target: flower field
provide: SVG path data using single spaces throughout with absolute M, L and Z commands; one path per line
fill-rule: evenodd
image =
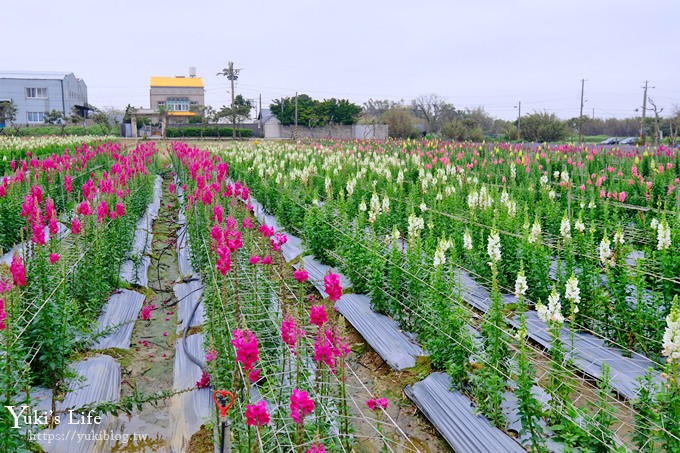
M 0 451 L 213 451 L 223 444 L 232 451 L 547 451 L 680 451 L 680 316 L 677 297 L 680 292 L 680 165 L 677 148 L 638 148 L 632 151 L 563 145 L 464 144 L 436 141 L 245 143 L 202 149 L 177 141 L 160 150 L 153 142 L 130 147 L 104 142 L 38 144 L 29 155 L 19 143 L 8 149 L 0 189 L 0 370 L 0 406 L 37 408 L 47 414 L 41 423 L 0 410 Z M 104 417 L 103 423 L 82 428 L 150 435 L 146 440 L 46 441 L 44 435 L 68 432 L 64 417 L 71 410 L 85 426 L 90 410 Z M 427 419 L 432 436 L 419 432 L 416 410 Z M 363 360 L 369 352 L 379 359 L 368 368 Z

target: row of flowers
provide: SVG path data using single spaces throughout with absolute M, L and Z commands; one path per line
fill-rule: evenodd
M 679 288 L 677 280 L 678 219 L 672 186 L 677 157 L 663 148 L 627 155 L 579 149 L 486 149 L 456 145 L 404 142 L 388 146 L 369 144 L 314 144 L 297 147 L 282 145 L 235 146 L 221 152 L 231 162 L 231 174 L 246 181 L 261 202 L 290 230 L 306 238 L 315 256 L 344 270 L 358 292 L 370 292 L 374 308 L 395 318 L 403 327 L 415 332 L 427 347 L 435 367 L 448 370 L 457 386 L 470 392 L 484 413 L 501 427 L 505 425 L 500 407 L 512 364 L 507 361 L 512 336 L 505 326 L 505 309 L 500 292 L 510 293 L 517 286 L 516 312 L 521 314 L 529 300 L 536 301 L 539 315 L 551 325 L 570 319 L 573 328 L 595 329 L 621 347 L 668 354 L 664 337 L 676 338 L 665 322 Z M 573 387 L 564 382 L 574 373 L 556 343 L 551 353 L 554 369 L 549 390 L 555 403 L 550 415 L 535 410 L 542 406 L 531 399 L 533 358 L 526 344 L 524 361 L 523 410 L 530 426 L 545 416 L 554 427 L 569 427 L 558 434 L 577 448 L 606 448 L 616 443 L 610 429 L 613 421 L 576 409 L 568 403 Z M 454 270 L 463 266 L 491 288 L 492 303 L 482 328 L 484 347 L 478 351 L 468 332 L 470 310 L 459 299 L 460 290 Z M 670 447 L 674 431 L 666 429 L 678 413 L 674 398 L 678 387 L 671 385 L 658 406 L 650 400 L 642 405 L 640 427 Z M 623 183 L 613 163 L 640 165 L 645 184 L 621 197 Z M 463 148 L 447 161 L 424 160 L 452 146 Z M 591 429 L 611 433 L 598 439 L 573 422 L 582 417 Z M 606 369 L 601 382 L 601 404 L 609 415 Z M 632 268 L 626 259 L 634 249 L 645 256 Z M 599 198 L 597 191 L 604 187 L 617 196 Z M 638 211 L 623 203 L 633 201 L 649 211 Z M 470 366 L 471 356 L 481 362 L 481 370 Z M 580 185 L 588 185 L 585 174 L 594 188 L 581 191 Z M 462 166 L 450 163 L 455 160 L 469 163 Z M 659 199 L 664 210 L 656 210 Z
M 76 152 L 77 160 L 71 160 L 65 152 L 57 165 L 46 169 L 35 166 L 31 173 L 31 182 L 21 202 L 15 203 L 23 182 L 6 195 L 6 201 L 18 204 L 23 225 L 18 226 L 19 236 L 27 240 L 14 251 L 8 267 L 0 266 L 0 304 L 2 308 L 0 328 L 2 370 L 7 370 L 7 379 L 1 381 L 3 405 L 35 404 L 27 395 L 31 386 L 37 385 L 53 389 L 56 400 L 65 389 L 69 362 L 94 339 L 94 323 L 100 313 L 102 305 L 118 285 L 120 267 L 130 248 L 137 221 L 150 199 L 153 183 L 150 173 L 155 169 L 155 144 L 149 143 L 124 152 L 116 145 L 103 146 L 97 151 L 82 147 Z M 13 428 L 10 414 L 3 410 L 0 419 L 0 450 L 17 451 L 26 446 L 26 438 Z M 87 171 L 81 185 L 66 176 L 74 170 Z M 57 200 L 50 195 L 63 194 L 62 212 L 57 211 Z
M 334 311 L 329 311 L 325 303 L 307 292 L 308 272 L 302 267 L 291 273 L 283 264 L 281 250 L 288 238 L 267 225 L 256 226 L 248 187 L 240 182 L 228 181 L 228 165 L 217 156 L 180 143 L 173 143 L 174 164 L 187 199 L 187 219 L 192 251 L 192 264 L 206 280 L 203 298 L 208 318 L 206 371 L 197 385 L 231 389 L 236 396 L 236 410 L 229 414 L 236 447 L 239 451 L 263 450 L 320 452 L 351 448 L 348 399 L 346 384 L 346 358 L 349 351 L 348 341 Z M 331 272 L 324 278 L 325 290 L 331 303 L 339 299 L 342 293 L 339 276 Z M 381 411 L 387 408 L 387 400 L 379 398 L 366 401 L 367 409 Z M 338 429 L 340 436 L 330 434 Z

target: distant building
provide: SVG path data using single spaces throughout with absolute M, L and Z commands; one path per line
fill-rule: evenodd
M 205 92 L 202 78 L 195 76 L 195 69 L 191 68 L 189 77 L 180 76 L 172 77 L 164 77 L 152 76 L 150 79 L 150 108 L 155 111 L 163 105 L 167 110 L 170 124 L 184 123 L 188 123 L 188 118 L 195 115 L 191 108 L 205 105 Z
M 71 115 L 73 106 L 77 108 L 81 116 L 86 117 L 89 109 L 86 84 L 83 80 L 76 77 L 73 73 L 63 72 L 14 72 L 0 71 L 0 101 L 12 101 L 17 110 L 15 123 L 20 124 L 44 124 L 44 114 L 53 110 L 61 111 L 65 116 Z

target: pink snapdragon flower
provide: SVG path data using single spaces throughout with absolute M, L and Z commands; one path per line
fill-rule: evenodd
M 261 259 L 260 256 L 256 255 L 252 255 L 249 260 L 249 264 L 254 265 L 260 262 Z
M 81 231 L 81 224 L 78 218 L 74 217 L 71 222 L 71 233 L 74 234 L 79 234 Z
M 236 360 L 243 364 L 245 371 L 249 371 L 253 369 L 253 364 L 259 360 L 259 351 L 257 338 L 254 333 L 248 330 L 240 330 L 236 329 L 232 335 L 233 337 L 231 341 L 236 350 Z
M 389 403 L 387 398 L 380 398 L 376 399 L 372 398 L 368 400 L 367 399 L 366 404 L 369 408 L 370 409 L 374 411 L 380 409 L 385 410 L 389 407 L 388 406 Z
M 109 208 L 107 203 L 106 200 L 101 200 L 98 206 L 97 207 L 97 222 L 100 223 L 109 216 Z
M 217 351 L 213 349 L 211 349 L 205 354 L 206 362 L 208 362 L 209 363 L 217 359 L 218 355 Z
M 26 286 L 26 271 L 23 262 L 23 260 L 18 254 L 14 254 L 10 266 L 10 270 L 12 277 L 14 286 L 22 287 Z
M 315 406 L 314 401 L 310 399 L 307 392 L 296 389 L 293 390 L 290 401 L 291 418 L 298 424 L 302 424 L 305 416 L 309 414 L 313 411 Z
M 298 282 L 303 283 L 303 282 L 308 280 L 309 276 L 308 272 L 306 270 L 301 268 L 294 271 L 294 277 Z
M 0 298 L 0 330 L 6 329 L 5 319 L 7 318 L 7 315 L 5 311 L 5 303 L 4 299 Z
M 281 337 L 284 343 L 288 345 L 293 351 L 296 346 L 298 338 L 304 335 L 304 331 L 298 328 L 296 324 L 295 320 L 291 315 L 287 315 L 282 321 L 281 330 Z
M 246 421 L 248 426 L 254 426 L 259 427 L 268 424 L 270 421 L 270 415 L 268 412 L 265 401 L 261 401 L 255 404 L 248 404 L 245 411 Z
M 312 305 L 310 309 L 310 323 L 321 327 L 324 323 L 328 321 L 327 314 L 324 305 Z
M 242 224 L 243 228 L 246 229 L 252 229 L 254 226 L 250 218 L 248 217 L 247 217 L 243 219 Z
M 315 443 L 305 452 L 308 453 L 326 453 L 326 449 L 322 443 Z
M 268 255 L 262 259 L 262 264 L 264 265 L 268 265 L 272 263 L 272 260 L 270 256 Z
M 339 300 L 342 294 L 342 288 L 340 284 L 340 279 L 339 275 L 329 272 L 329 274 L 324 277 L 325 292 L 327 293 L 330 300 L 335 301 Z
M 49 256 L 49 258 L 50 264 L 54 264 L 59 261 L 60 257 L 58 253 L 51 253 Z

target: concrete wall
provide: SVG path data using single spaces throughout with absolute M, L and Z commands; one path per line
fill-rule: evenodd
M 28 124 L 28 112 L 48 112 L 52 110 L 57 110 L 69 116 L 73 105 L 83 105 L 87 103 L 87 88 L 85 82 L 76 78 L 73 74 L 69 74 L 63 79 L 20 79 L 0 78 L 0 99 L 11 99 L 17 108 L 16 123 L 21 124 Z M 26 98 L 26 88 L 47 88 L 47 99 L 30 98 Z M 41 123 L 29 123 L 33 124 L 43 124 Z
M 327 126 L 312 128 L 305 126 L 298 126 L 297 138 L 301 138 L 321 139 L 342 139 L 346 140 L 361 139 L 375 139 L 386 140 L 388 137 L 388 125 L 340 125 L 336 126 Z M 264 125 L 265 138 L 285 138 L 290 139 L 294 138 L 294 126 L 285 126 L 278 124 L 270 124 L 268 123 Z

